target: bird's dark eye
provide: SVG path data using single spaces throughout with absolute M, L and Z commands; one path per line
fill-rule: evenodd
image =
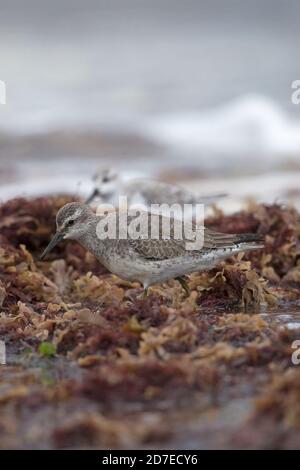
M 68 221 L 68 226 L 74 225 L 74 220 L 72 219 Z
M 109 182 L 109 178 L 107 177 L 103 177 L 103 183 L 105 183 Z

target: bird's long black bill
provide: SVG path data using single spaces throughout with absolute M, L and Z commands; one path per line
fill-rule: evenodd
M 52 249 L 63 239 L 63 234 L 59 232 L 57 232 L 51 240 L 50 242 L 40 257 L 40 260 L 43 260 Z
M 85 204 L 88 204 L 94 200 L 98 195 L 98 191 L 96 188 L 91 194 L 85 201 Z

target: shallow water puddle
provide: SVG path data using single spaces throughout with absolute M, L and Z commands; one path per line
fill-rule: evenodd
M 284 313 L 280 312 L 262 313 L 261 315 L 264 320 L 268 322 L 271 322 L 275 321 L 277 323 L 281 324 L 287 328 L 291 330 L 295 330 L 300 329 L 300 313 L 299 309 L 298 309 L 294 311 L 292 310 L 284 311 Z

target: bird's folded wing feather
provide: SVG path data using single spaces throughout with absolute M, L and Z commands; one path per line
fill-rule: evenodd
M 162 221 L 168 222 L 164 216 L 159 216 L 159 239 L 154 239 L 150 237 L 147 239 L 130 239 L 129 242 L 132 249 L 138 254 L 145 258 L 159 260 L 179 257 L 185 255 L 187 252 L 187 243 L 192 242 L 193 240 L 187 230 L 182 229 L 182 239 L 179 239 L 174 236 L 174 224 L 182 224 L 182 222 L 175 219 L 170 219 L 170 239 L 163 238 L 162 228 Z M 204 239 L 202 248 L 198 250 L 192 250 L 191 254 L 199 254 L 218 248 L 230 248 L 239 242 L 239 235 L 226 234 L 215 232 L 208 229 L 204 229 Z M 194 232 L 196 230 L 196 226 L 192 224 L 191 228 Z M 150 235 L 150 217 L 148 229 Z

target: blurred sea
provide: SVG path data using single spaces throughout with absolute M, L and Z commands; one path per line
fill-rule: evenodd
M 0 7 L 0 79 L 7 83 L 7 104 L 0 107 L 0 196 L 2 200 L 19 195 L 33 195 L 66 191 L 87 194 L 91 186 L 90 177 L 98 166 L 113 165 L 126 172 L 128 177 L 149 174 L 182 184 L 203 193 L 228 192 L 233 196 L 221 202 L 225 210 L 234 210 L 249 197 L 270 202 L 277 201 L 294 203 L 300 207 L 300 105 L 291 104 L 292 82 L 300 77 L 298 61 L 300 32 L 299 27 L 300 3 L 295 0 L 212 1 L 146 0 L 71 0 L 46 2 L 2 0 Z

